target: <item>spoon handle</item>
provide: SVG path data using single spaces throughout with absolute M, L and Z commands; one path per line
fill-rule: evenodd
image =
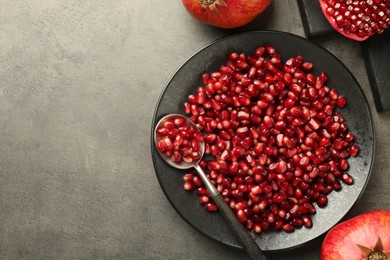
M 207 177 L 206 175 L 199 165 L 194 166 L 206 187 L 209 190 L 210 194 L 224 217 L 226 221 L 244 247 L 251 259 L 258 260 L 265 260 L 267 259 L 262 251 L 256 243 L 254 239 L 241 223 L 239 222 L 237 218 L 220 193 L 216 189 Z

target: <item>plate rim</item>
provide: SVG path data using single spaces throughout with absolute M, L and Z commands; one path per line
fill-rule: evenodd
M 326 234 L 335 226 L 344 221 L 346 217 L 362 196 L 370 180 L 375 159 L 376 143 L 376 136 L 372 110 L 365 94 L 360 84 L 357 80 L 354 75 L 349 69 L 338 57 L 321 45 L 304 37 L 288 32 L 273 30 L 257 30 L 253 31 L 249 31 L 238 33 L 234 33 L 230 35 L 224 36 L 214 40 L 203 46 L 196 51 L 191 55 L 175 70 L 170 78 L 166 81 L 165 85 L 158 98 L 154 110 L 151 122 L 151 126 L 150 143 L 153 167 L 155 175 L 164 194 L 169 203 L 180 217 L 189 225 L 198 232 L 208 238 L 218 242 L 219 244 L 236 249 L 245 250 L 242 246 L 230 244 L 221 241 L 207 234 L 185 218 L 171 200 L 163 186 L 159 176 L 156 171 L 156 155 L 157 157 L 156 148 L 154 142 L 154 123 L 156 122 L 158 110 L 161 101 L 168 87 L 176 75 L 181 69 L 185 65 L 197 55 L 204 50 L 217 43 L 228 39 L 250 34 L 271 34 L 284 35 L 302 40 L 324 51 L 339 63 L 351 77 L 357 86 L 359 91 L 362 96 L 368 111 L 370 126 L 372 133 L 372 150 L 371 161 L 368 167 L 367 178 L 353 204 L 337 222 L 324 232 L 304 242 L 297 245 L 279 249 L 265 249 L 262 251 L 275 253 L 280 252 L 287 251 L 302 247 L 318 239 Z

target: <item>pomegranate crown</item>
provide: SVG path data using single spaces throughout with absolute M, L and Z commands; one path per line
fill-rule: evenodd
M 214 12 L 218 13 L 217 5 L 218 7 L 218 5 L 223 7 L 227 7 L 227 4 L 223 1 L 225 0 L 198 0 L 201 5 L 202 5 L 203 9 L 207 9 L 208 8 Z
M 380 237 L 378 237 L 378 239 L 374 247 L 373 248 L 369 248 L 358 244 L 357 245 L 360 249 L 362 251 L 364 258 L 362 259 L 367 260 L 386 260 L 390 259 L 390 251 L 384 251 L 383 244 Z

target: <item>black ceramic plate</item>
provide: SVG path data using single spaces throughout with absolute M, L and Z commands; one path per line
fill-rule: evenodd
M 194 93 L 201 84 L 201 76 L 203 72 L 210 72 L 218 70 L 220 66 L 226 62 L 228 53 L 234 51 L 248 53 L 253 53 L 256 48 L 267 43 L 272 44 L 281 55 L 284 61 L 288 58 L 302 55 L 305 59 L 313 62 L 315 66 L 313 73 L 317 74 L 324 70 L 329 76 L 328 85 L 339 90 L 348 99 L 348 105 L 341 110 L 356 138 L 361 151 L 358 157 L 349 159 L 350 167 L 349 172 L 354 178 L 355 183 L 351 186 L 343 185 L 342 191 L 330 193 L 328 206 L 322 209 L 317 208 L 317 213 L 313 218 L 314 225 L 311 229 L 301 228 L 290 234 L 276 231 L 265 233 L 256 236 L 256 241 L 263 250 L 276 251 L 293 248 L 302 245 L 324 233 L 341 220 L 361 195 L 369 178 L 372 166 L 374 151 L 374 133 L 370 109 L 366 99 L 357 81 L 344 65 L 333 55 L 321 47 L 301 37 L 286 33 L 270 31 L 263 31 L 239 34 L 227 37 L 210 44 L 199 51 L 183 64 L 168 83 L 157 104 L 152 124 L 152 131 L 160 118 L 171 113 L 183 113 L 183 104 L 186 100 L 188 95 Z M 227 245 L 238 248 L 242 248 L 228 227 L 220 213 L 208 213 L 199 203 L 197 193 L 184 191 L 182 177 L 185 172 L 173 168 L 163 161 L 155 148 L 152 135 L 152 157 L 157 177 L 166 196 L 172 205 L 182 218 L 197 230 L 210 237 Z

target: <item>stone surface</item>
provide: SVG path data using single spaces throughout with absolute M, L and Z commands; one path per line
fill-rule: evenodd
M 0 225 L 0 259 L 247 259 L 245 252 L 228 248 L 203 236 L 186 224 L 169 204 L 160 188 L 151 162 L 150 147 L 150 129 L 152 114 L 158 98 L 166 83 L 179 66 L 196 51 L 213 40 L 234 33 L 251 30 L 280 30 L 304 36 L 296 1 L 276 0 L 263 15 L 244 28 L 233 30 L 222 30 L 198 23 L 187 14 L 180 1 L 163 1 L 120 0 L 114 1 L 0 0 Z M 389 172 L 390 134 L 390 113 L 375 113 L 373 100 L 359 45 L 340 36 L 333 36 L 317 42 L 340 58 L 353 73 L 363 88 L 373 112 L 377 141 L 374 169 L 366 191 L 347 217 L 351 217 L 371 209 L 390 208 Z M 276 259 L 319 259 L 320 238 L 303 248 L 271 256 Z

